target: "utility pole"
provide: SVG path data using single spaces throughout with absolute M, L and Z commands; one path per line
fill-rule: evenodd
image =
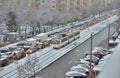
M 92 54 L 93 42 L 93 33 L 95 32 L 91 32 L 89 28 L 88 29 L 88 30 L 90 34 L 90 68 L 89 72 L 90 74 L 90 78 L 93 78 L 93 76 L 91 72 L 92 68 L 92 61 L 93 63 L 92 58 Z
M 92 61 L 93 63 L 92 58 L 92 54 L 93 42 L 93 32 L 91 32 L 90 35 L 90 72 L 89 70 L 90 74 L 90 78 L 94 78 L 93 74 L 91 72 L 92 68 L 93 70 L 92 65 Z
M 90 37 L 91 35 L 90 40 L 91 40 L 90 43 L 90 71 L 92 68 L 92 50 L 93 46 L 92 48 L 93 42 L 93 34 L 91 32 Z
M 116 28 L 117 32 L 119 32 L 119 19 L 115 22 L 117 23 L 117 27 Z
M 109 46 L 110 34 L 110 23 L 108 26 L 108 48 L 109 50 Z
M 119 11 L 118 18 L 118 31 L 119 33 L 120 25 L 120 13 Z

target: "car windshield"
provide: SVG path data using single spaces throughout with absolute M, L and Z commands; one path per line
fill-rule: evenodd
M 13 51 L 18 51 L 22 49 L 23 48 L 17 48 Z
M 22 43 L 18 43 L 17 46 L 29 46 L 31 44 L 27 42 L 20 42 Z
M 9 51 L 7 50 L 0 50 L 1 53 L 5 53 Z
M 23 53 L 20 52 L 15 55 L 18 56 L 18 57 L 22 55 Z
M 50 42 L 53 44 L 59 44 L 61 42 L 59 40 L 55 39 Z
M 31 47 L 30 49 L 29 47 L 29 50 L 33 50 L 34 48 L 35 47 Z

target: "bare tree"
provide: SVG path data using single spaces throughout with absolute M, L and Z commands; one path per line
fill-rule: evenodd
M 7 27 L 10 32 L 17 32 L 18 28 L 16 18 L 17 20 L 17 17 L 15 13 L 11 11 L 9 11 L 7 16 L 6 19 L 6 23 Z
M 36 56 L 37 55 L 31 55 L 33 56 L 29 56 L 23 65 L 19 65 L 17 68 L 17 72 L 18 76 L 17 74 L 18 78 L 27 78 L 33 76 L 31 77 L 36 78 L 35 72 L 36 74 L 36 69 L 37 67 L 40 68 L 40 65 L 38 63 L 39 60 L 38 59 Z
M 30 25 L 28 26 L 32 26 L 31 23 L 31 21 L 35 22 L 37 26 L 36 28 L 38 28 L 38 32 L 40 33 L 40 29 L 43 28 L 40 26 L 42 26 L 48 22 L 53 22 L 51 23 L 59 24 L 68 23 L 68 22 L 76 20 L 81 18 L 82 17 L 87 17 L 92 14 L 90 13 L 93 12 L 92 15 L 93 13 L 95 14 L 100 12 L 104 10 L 102 9 L 106 9 L 103 11 L 110 9 L 115 6 L 118 7 L 119 7 L 120 0 L 113 0 L 115 1 L 106 6 L 108 7 L 103 7 L 103 5 L 98 3 L 92 4 L 94 3 L 90 3 L 90 0 L 83 0 L 83 4 L 84 3 L 82 7 L 81 8 L 80 2 L 79 0 L 77 8 L 78 9 L 74 8 L 73 10 L 64 12 L 60 11 L 58 11 L 58 8 L 54 9 L 42 7 L 42 8 L 38 6 L 36 6 L 36 8 L 31 5 L 33 4 L 28 4 L 28 0 L 1 0 L 4 1 L 0 7 L 0 21 L 4 21 L 7 13 L 10 11 L 14 12 L 16 14 L 17 18 L 17 24 L 19 21 L 21 25 L 24 24 L 24 23 Z M 96 1 L 96 2 L 100 2 L 98 1 L 100 0 Z M 92 10 L 92 11 L 89 10 L 93 9 Z

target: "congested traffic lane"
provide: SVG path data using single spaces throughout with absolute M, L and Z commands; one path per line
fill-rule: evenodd
M 64 48 L 65 49 L 61 48 L 60 50 L 56 50 L 49 47 L 46 48 L 41 51 L 42 50 L 37 51 L 35 54 L 37 55 L 38 59 L 39 60 L 41 60 L 39 62 L 42 70 L 44 68 L 62 56 L 71 49 L 75 47 L 72 47 L 75 45 L 71 46 L 69 45 L 65 47 L 67 48 L 66 49 Z M 17 65 L 22 64 L 24 64 L 25 60 L 26 59 L 28 58 L 24 58 L 20 60 L 15 64 L 11 64 L 5 67 L 4 66 L 4 70 L 0 72 L 0 77 L 5 78 L 16 78 L 17 77 L 17 73 L 16 75 L 17 72 L 16 69 Z M 38 66 L 36 69 L 39 68 Z

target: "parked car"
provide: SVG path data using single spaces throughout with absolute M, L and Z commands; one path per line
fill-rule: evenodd
M 100 72 L 101 71 L 101 67 L 98 67 L 94 66 L 96 67 L 89 71 L 92 72 L 87 74 L 87 78 L 91 78 L 94 77 L 92 78 L 96 77 L 97 77 L 97 76 Z
M 112 37 L 114 41 L 118 36 L 118 33 L 116 32 L 115 32 Z
M 68 71 L 66 74 L 66 78 L 87 78 L 87 75 L 85 73 L 81 73 L 77 71 Z
M 17 54 L 16 52 L 13 58 L 16 60 L 18 60 L 25 57 L 27 55 L 23 52 L 18 52 Z
M 116 44 L 119 44 L 120 40 L 120 39 L 117 38 L 115 41 Z
M 100 61 L 104 61 L 110 59 L 110 58 L 112 54 L 109 54 L 105 56 L 101 59 L 100 60 Z
M 106 48 L 100 47 L 95 47 L 94 50 L 101 51 L 102 52 L 106 52 L 108 50 Z
M 117 43 L 113 40 L 109 40 L 109 46 L 113 47 L 117 45 Z
M 78 64 L 77 66 L 81 66 L 85 68 L 88 68 L 89 70 L 90 66 L 89 64 L 82 63 L 84 64 L 80 63 L 82 64 Z
M 118 39 L 120 39 L 120 35 L 119 34 Z
M 89 63 L 91 62 L 89 61 L 84 59 L 80 59 L 80 60 L 74 62 L 77 64 L 89 69 L 90 68 L 90 64 L 93 66 L 91 67 L 94 67 L 94 63 Z
M 77 65 L 77 66 L 70 67 L 72 68 L 70 70 L 75 71 L 82 72 L 80 73 L 85 73 L 89 72 L 88 68 L 82 67 L 81 65 Z
M 98 64 L 99 60 L 99 58 L 93 55 L 92 56 L 92 64 L 93 62 L 96 66 Z M 88 55 L 83 59 L 90 62 L 91 58 L 90 60 L 90 55 Z
M 101 59 L 103 56 L 107 54 L 107 49 L 106 49 L 102 47 L 95 47 L 93 51 L 92 50 L 92 55 L 93 55 Z M 85 54 L 85 58 L 87 55 L 90 55 L 90 52 L 88 50 Z
M 118 34 L 120 34 L 120 28 L 118 31 Z
M 9 64 L 9 59 L 7 58 L 3 58 L 1 59 L 0 60 L 0 67 L 3 67 Z
M 78 64 L 90 64 L 90 62 L 83 59 L 81 59 L 75 62 Z
M 31 54 L 37 51 L 38 49 L 38 47 L 30 47 L 26 52 L 27 54 Z

